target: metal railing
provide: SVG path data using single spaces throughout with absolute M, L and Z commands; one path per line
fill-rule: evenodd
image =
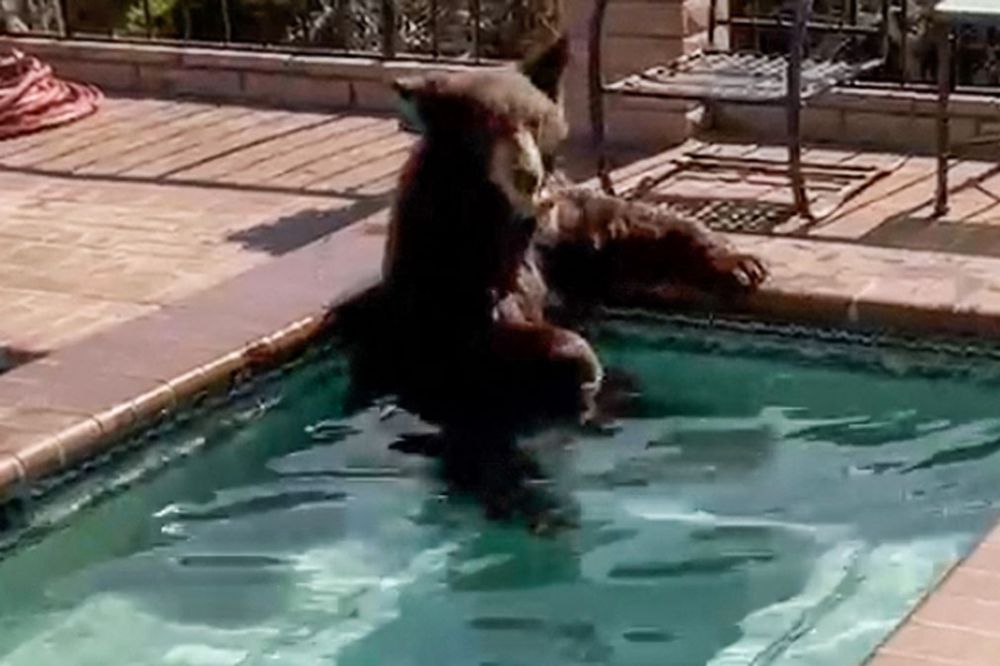
M 46 0 L 52 4 L 49 14 L 59 16 L 56 21 L 30 16 L 19 18 L 13 29 L 8 19 L 7 31 L 24 34 L 132 42 L 201 45 L 232 48 L 331 53 L 383 58 L 408 57 L 479 62 L 510 59 L 521 56 L 533 35 L 558 23 L 558 0 Z
M 212 46 L 220 48 L 260 49 L 387 58 L 401 57 L 453 61 L 489 62 L 520 57 L 534 35 L 558 25 L 558 0 L 34 0 L 19 0 L 24 9 L 32 8 L 40 15 L 21 17 L 16 32 L 62 37 Z M 936 55 L 930 19 L 933 0 L 815 0 L 809 47 L 812 55 L 843 57 L 845 50 L 860 59 L 883 53 L 886 63 L 863 83 L 869 85 L 933 90 L 937 76 Z M 728 9 L 714 25 L 728 28 L 731 48 L 786 53 L 791 0 L 715 0 Z M 957 26 L 953 36 L 953 76 L 958 89 L 1000 93 L 1000 31 L 980 26 Z
M 862 59 L 882 54 L 886 63 L 861 83 L 874 86 L 932 90 L 936 89 L 937 57 L 931 10 L 935 0 L 815 0 L 814 20 L 810 24 L 809 51 L 820 56 L 847 56 Z M 955 25 L 952 37 L 952 77 L 958 90 L 994 94 L 1000 93 L 1000 32 L 985 26 Z M 728 26 L 731 48 L 777 53 L 787 51 L 787 37 L 791 18 L 784 3 L 779 0 L 720 0 L 729 3 L 729 18 L 718 21 L 720 25 Z

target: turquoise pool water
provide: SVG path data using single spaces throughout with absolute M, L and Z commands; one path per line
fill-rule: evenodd
M 599 432 L 561 429 L 526 437 L 522 444 L 546 471 L 546 479 L 521 479 L 511 470 L 490 474 L 549 497 L 579 524 L 547 537 L 533 537 L 523 525 L 489 522 L 475 500 L 448 492 L 436 460 L 389 448 L 407 434 L 429 430 L 410 416 L 381 406 L 348 415 L 339 410 L 346 386 L 344 363 L 336 356 L 301 366 L 220 413 L 196 416 L 140 455 L 147 463 L 178 447 L 193 454 L 75 513 L 59 528 L 13 547 L 0 562 L 0 665 L 9 666 L 439 665 L 596 664 L 675 666 L 773 664 L 849 666 L 860 662 L 945 568 L 961 556 L 995 519 L 1000 488 L 1000 422 L 995 407 L 995 384 L 846 368 L 815 345 L 768 343 L 703 330 L 687 335 L 654 326 L 617 322 L 594 332 L 607 364 L 632 375 L 634 387 L 614 428 Z M 96 477 L 87 492 L 123 482 L 131 472 L 125 468 Z M 884 367 L 900 370 L 906 357 L 867 352 Z

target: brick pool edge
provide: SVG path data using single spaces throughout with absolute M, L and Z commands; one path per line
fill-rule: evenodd
M 26 364 L 0 377 L 0 503 L 25 492 L 33 482 L 69 468 L 112 448 L 121 439 L 190 404 L 199 395 L 224 391 L 248 375 L 282 364 L 328 328 L 336 308 L 378 284 L 382 239 L 358 224 L 153 314 L 133 320 L 53 353 L 42 363 Z

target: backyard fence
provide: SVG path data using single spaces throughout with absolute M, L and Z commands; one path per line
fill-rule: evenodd
M 332 52 L 390 58 L 402 55 L 442 59 L 499 60 L 519 57 L 541 30 L 552 30 L 559 23 L 557 0 L 0 0 L 0 12 L 8 32 L 62 37 L 207 44 L 220 47 Z
M 937 47 L 933 31 L 933 6 L 937 0 L 814 0 L 809 49 L 812 55 L 820 57 L 854 57 L 862 61 L 885 53 L 885 65 L 870 75 L 865 83 L 930 89 L 937 80 Z M 787 37 L 792 15 L 792 6 L 784 0 L 728 0 L 731 43 L 734 48 L 774 53 L 787 50 Z M 1000 85 L 1000 34 L 993 28 L 976 25 L 955 25 L 952 37 L 953 79 L 959 88 L 974 88 L 982 92 L 996 92 Z
M 559 26 L 561 0 L 0 0 L 0 26 L 14 33 L 55 35 L 61 37 L 212 45 L 217 47 L 319 52 L 387 58 L 407 57 L 478 62 L 518 58 L 538 35 Z M 815 0 L 809 50 L 815 57 L 843 57 L 845 50 L 862 60 L 884 52 L 886 65 L 871 74 L 863 84 L 914 88 L 933 87 L 937 75 L 936 52 L 931 28 L 933 0 Z M 715 0 L 729 5 L 717 8 L 718 26 L 729 31 L 731 48 L 774 53 L 787 50 L 787 37 L 795 0 Z M 953 76 L 958 86 L 992 94 L 1000 91 L 1000 35 L 994 28 L 956 25 L 953 42 Z

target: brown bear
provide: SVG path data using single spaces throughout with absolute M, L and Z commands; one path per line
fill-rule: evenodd
M 553 170 L 558 149 L 567 134 L 560 98 L 561 79 L 569 57 L 567 39 L 560 38 L 515 69 L 496 69 L 415 77 L 395 82 L 407 120 L 423 135 L 402 172 L 389 227 L 381 289 L 365 312 L 377 312 L 379 324 L 368 323 L 356 337 L 356 378 L 373 392 L 394 392 L 403 406 L 440 425 L 462 428 L 540 415 L 586 415 L 601 384 L 602 369 L 594 351 L 581 335 L 551 323 L 547 316 L 550 283 L 565 299 L 612 300 L 619 288 L 679 282 L 708 291 L 731 293 L 755 289 L 767 276 L 757 259 L 733 252 L 697 224 L 644 204 L 622 200 L 569 184 Z

